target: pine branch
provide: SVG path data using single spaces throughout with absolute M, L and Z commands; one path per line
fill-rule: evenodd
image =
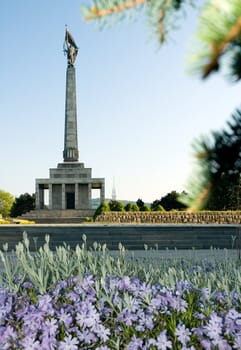
M 81 9 L 84 19 L 88 21 L 93 20 L 98 20 L 103 25 L 107 24 L 109 18 L 115 15 L 117 19 L 122 19 L 131 11 L 146 9 L 146 15 L 148 19 L 148 23 L 153 30 L 154 34 L 157 34 L 159 43 L 163 43 L 167 38 L 169 31 L 176 27 L 177 19 L 176 13 L 180 14 L 180 17 L 184 15 L 184 11 L 182 11 L 185 5 L 189 5 L 194 6 L 194 0 L 88 0 L 92 2 L 92 6 L 82 5 Z
M 230 29 L 223 41 L 221 42 L 217 45 L 213 43 L 211 45 L 211 60 L 207 65 L 203 67 L 203 73 L 202 77 L 205 78 L 211 73 L 215 70 L 218 70 L 219 66 L 219 60 L 221 56 L 225 51 L 225 50 L 229 44 L 233 42 L 241 33 L 241 15 L 236 22 Z
M 240 47 L 241 29 L 241 11 L 240 0 L 209 0 L 202 10 L 199 19 L 199 26 L 195 36 L 196 43 L 200 43 L 198 46 L 194 44 L 195 48 L 190 56 L 189 65 L 190 63 L 189 70 L 194 73 L 198 72 L 202 78 L 206 78 L 213 72 L 219 70 L 222 62 L 220 58 L 233 57 L 234 66 L 238 61 L 238 56 L 234 57 L 233 53 L 237 52 L 239 45 Z M 239 70 L 232 66 L 230 70 L 231 74 L 234 74 L 236 79 L 239 78 Z
M 85 16 L 85 20 L 92 20 L 111 15 L 115 13 L 119 13 L 124 11 L 128 9 L 134 8 L 134 7 L 142 5 L 150 0 L 134 0 L 132 1 L 128 1 L 119 5 L 115 5 L 111 7 L 103 9 L 99 8 L 100 7 L 95 6 L 89 9 L 90 14 Z
M 194 212 L 200 210 L 201 210 L 204 208 L 210 194 L 212 189 L 212 183 L 210 182 L 208 182 L 201 192 L 199 194 L 194 200 L 194 201 L 188 209 L 187 211 L 190 212 Z

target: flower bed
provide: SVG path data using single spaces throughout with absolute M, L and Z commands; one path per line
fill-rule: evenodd
M 48 236 L 45 245 L 33 254 L 28 251 L 29 241 L 25 235 L 24 241 L 17 246 L 14 255 L 8 253 L 6 244 L 1 255 L 3 266 L 1 274 L 0 305 L 0 349 L 49 350 L 53 349 L 66 350 L 84 349 L 109 350 L 129 350 L 148 349 L 152 350 L 175 349 L 241 349 L 241 285 L 240 262 L 225 257 L 222 261 L 198 261 L 183 259 L 175 259 L 152 261 L 149 257 L 137 261 L 135 257 L 127 259 L 124 247 L 120 245 L 119 255 L 114 257 L 107 251 L 105 246 L 94 244 L 92 251 L 87 251 L 85 241 L 73 251 L 67 246 L 56 248 L 56 252 L 50 252 Z

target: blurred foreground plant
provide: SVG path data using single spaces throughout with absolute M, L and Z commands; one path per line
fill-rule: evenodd
M 213 132 L 211 138 L 201 138 L 194 143 L 195 154 L 197 161 L 197 172 L 190 182 L 188 191 L 188 195 L 183 198 L 186 204 L 190 207 L 190 211 L 203 209 L 212 210 L 236 210 L 241 208 L 241 186 L 240 182 L 241 164 L 241 110 L 236 110 L 232 117 L 232 121 L 228 123 L 229 130 L 224 130 L 220 132 Z

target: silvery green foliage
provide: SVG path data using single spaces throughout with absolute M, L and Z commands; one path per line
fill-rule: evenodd
M 83 235 L 83 243 L 77 246 L 73 249 L 66 245 L 56 247 L 54 251 L 50 249 L 49 240 L 49 236 L 46 236 L 44 245 L 39 248 L 36 252 L 30 252 L 29 247 L 30 243 L 26 233 L 24 233 L 23 242 L 18 243 L 15 252 L 11 253 L 7 251 L 8 247 L 5 245 L 5 250 L 0 251 L 0 255 L 3 266 L 0 273 L 0 284 L 7 287 L 13 291 L 17 291 L 23 281 L 31 282 L 39 293 L 44 293 L 52 287 L 59 281 L 67 278 L 72 275 L 78 276 L 81 280 L 85 273 L 104 278 L 108 275 L 137 277 L 148 283 L 158 283 L 172 287 L 180 280 L 191 280 L 196 287 L 206 286 L 212 291 L 219 290 L 225 292 L 232 290 L 241 293 L 241 272 L 238 260 L 229 258 L 227 251 L 223 250 L 223 257 L 222 261 L 216 259 L 216 250 L 211 249 L 208 258 L 198 261 L 195 256 L 195 249 L 188 258 L 173 258 L 170 249 L 170 258 L 164 258 L 156 248 L 150 248 L 145 244 L 145 255 L 141 258 L 136 258 L 134 253 L 127 252 L 124 246 L 120 243 L 118 252 L 109 252 L 105 244 L 94 243 L 92 247 L 87 249 L 86 237 Z

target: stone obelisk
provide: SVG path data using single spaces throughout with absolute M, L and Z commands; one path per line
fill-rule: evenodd
M 77 117 L 76 94 L 76 83 L 75 70 L 74 63 L 78 52 L 78 48 L 73 39 L 66 26 L 66 33 L 65 38 L 64 51 L 67 55 L 68 61 L 66 76 L 66 91 L 65 114 L 65 126 L 64 143 L 64 147 L 63 156 L 64 162 L 78 162 L 79 158 L 78 144 L 77 129 Z

